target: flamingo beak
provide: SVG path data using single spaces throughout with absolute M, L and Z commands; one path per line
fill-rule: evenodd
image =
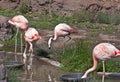
M 119 51 L 115 53 L 117 55 L 115 56 L 120 56 L 120 51 Z
M 73 28 L 69 31 L 72 33 L 75 33 L 76 35 L 77 32 L 75 28 Z
M 48 48 L 51 49 L 51 47 Z

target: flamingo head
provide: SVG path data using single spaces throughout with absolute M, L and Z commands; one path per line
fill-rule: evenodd
M 73 28 L 71 28 L 70 31 L 72 33 L 76 33 L 76 30 Z
M 120 51 L 115 51 L 115 56 L 120 56 Z
M 14 25 L 15 27 L 15 24 L 13 20 L 11 19 L 7 21 L 9 22 L 7 23 Z

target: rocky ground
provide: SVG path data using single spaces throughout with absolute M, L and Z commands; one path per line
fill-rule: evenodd
M 30 8 L 31 12 L 38 12 L 43 14 L 47 14 L 53 12 L 59 13 L 61 15 L 70 15 L 74 13 L 72 12 L 83 10 L 88 10 L 94 13 L 96 13 L 100 11 L 102 12 L 106 12 L 115 13 L 120 12 L 120 3 L 119 3 L 120 1 L 118 0 L 0 0 L 0 8 L 5 9 L 12 9 L 19 10 L 24 3 Z

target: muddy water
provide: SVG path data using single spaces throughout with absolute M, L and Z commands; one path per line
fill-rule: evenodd
M 60 69 L 60 68 L 54 66 L 45 61 L 44 61 L 39 58 L 36 58 L 36 56 L 33 60 L 33 76 L 32 80 L 35 82 L 64 82 L 60 80 L 60 76 L 64 74 L 65 74 L 67 73 L 61 70 Z M 15 54 L 11 52 L 7 53 L 9 52 L 0 52 L 0 58 L 4 59 L 6 61 L 13 61 L 15 60 L 14 56 Z M 106 76 L 104 78 L 104 82 L 120 82 L 120 73 L 119 76 L 115 77 L 117 76 L 110 76 L 112 75 Z M 24 69 L 23 71 L 18 77 L 21 81 L 22 82 L 30 82 L 29 75 L 26 76 L 26 74 L 24 74 Z M 84 81 L 87 82 L 102 82 L 103 77 L 100 75 L 98 75 L 96 76 L 90 79 L 92 79 L 93 80 Z M 21 61 L 22 57 L 22 56 L 21 54 L 17 54 L 18 58 L 18 61 Z M 50 80 L 52 81 L 49 81 Z
M 33 68 L 32 66 L 33 70 L 33 76 L 32 80 L 36 82 L 49 82 L 50 78 L 51 80 L 51 82 L 58 81 L 56 82 L 61 82 L 60 78 L 59 77 L 66 72 L 61 71 L 60 68 L 54 66 L 45 61 L 42 60 L 38 57 L 34 57 L 33 60 Z M 15 61 L 15 54 L 11 52 L 8 52 L 0 51 L 0 58 L 4 59 L 4 61 Z M 22 81 L 20 82 L 30 82 L 30 78 L 29 75 L 31 74 L 25 74 L 24 69 L 23 71 L 18 78 Z M 18 61 L 22 61 L 22 54 L 17 54 L 17 57 Z
M 59 80 L 60 75 L 64 73 L 65 72 L 63 72 L 58 68 L 51 65 L 50 64 L 39 59 L 36 59 L 36 57 L 33 61 L 33 81 L 42 82 L 49 82 L 50 79 L 53 80 L 50 82 L 54 82 L 55 79 L 57 82 L 60 82 L 60 78 Z M 49 77 L 50 75 L 50 78 Z

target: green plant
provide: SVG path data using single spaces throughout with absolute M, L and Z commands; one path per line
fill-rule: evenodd
M 29 2 L 22 2 L 20 6 L 19 10 L 22 14 L 26 14 L 30 12 L 31 10 L 31 5 L 30 7 Z
M 115 13 L 117 14 L 112 14 L 111 19 L 112 17 L 111 24 L 116 25 L 120 24 L 120 13 Z
M 111 15 L 108 13 L 99 12 L 97 15 L 96 20 L 96 22 L 101 23 L 110 24 L 110 19 Z
M 91 52 L 90 48 L 91 50 L 91 45 L 94 43 L 92 41 L 88 41 L 83 40 L 79 41 L 75 46 L 65 48 L 64 51 L 64 53 L 62 53 L 61 62 L 63 64 L 63 68 L 61 68 L 67 71 L 83 71 L 86 67 L 90 67 L 91 62 L 92 62 Z
M 8 74 L 8 78 L 9 82 L 21 82 L 18 78 L 19 74 L 21 74 L 21 70 L 13 69 L 14 68 L 10 68 L 7 70 Z
M 17 11 L 15 10 L 9 10 L 5 9 L 7 10 L 1 9 L 0 10 L 0 15 L 11 17 L 14 17 L 12 16 L 16 15 Z
M 74 12 L 72 16 L 74 17 L 72 18 L 76 18 L 75 19 L 78 23 L 81 22 L 85 22 L 90 21 L 88 22 L 93 22 L 93 18 L 94 18 L 92 13 L 88 11 L 77 11 L 75 12 Z

